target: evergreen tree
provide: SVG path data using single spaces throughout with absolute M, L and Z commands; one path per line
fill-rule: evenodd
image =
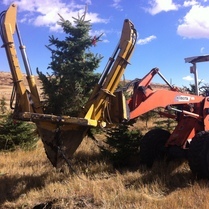
M 190 86 L 191 87 L 183 86 L 183 90 L 186 91 L 191 94 L 195 94 L 195 84 L 189 84 Z
M 60 40 L 54 37 L 53 35 L 49 37 L 49 44 L 48 48 L 52 53 L 52 60 L 48 67 L 53 73 L 45 75 L 43 73 L 37 70 L 39 77 L 43 84 L 43 90 L 46 97 L 47 104 L 46 105 L 46 113 L 52 113 L 57 115 L 61 114 L 64 115 L 77 116 L 81 109 L 85 104 L 90 94 L 93 87 L 97 82 L 99 78 L 99 74 L 95 74 L 94 70 L 98 68 L 102 56 L 95 55 L 90 52 L 90 48 L 99 40 L 99 37 L 92 38 L 89 34 L 91 27 L 90 21 L 85 21 L 85 13 L 82 17 L 74 18 L 74 24 L 67 20 L 61 17 L 59 24 L 62 28 L 66 36 L 64 40 Z
M 195 84 L 189 84 L 190 86 L 191 87 L 183 86 L 183 90 L 186 91 L 191 94 L 195 94 L 196 90 L 195 91 L 196 87 Z M 199 87 L 202 83 L 202 81 L 199 81 L 198 84 Z M 200 86 L 200 88 L 201 88 L 201 87 Z
M 148 111 L 150 112 L 145 113 L 139 117 L 140 120 L 145 121 L 146 127 L 147 129 L 148 127 L 148 121 L 151 119 L 156 118 L 157 115 L 156 112 L 152 111 Z
M 142 137 L 142 135 L 140 131 L 136 129 L 130 129 L 130 125 L 126 124 L 120 124 L 120 125 L 107 131 L 106 139 L 105 143 L 107 144 L 107 147 L 99 147 L 101 148 L 101 152 L 110 158 L 111 162 L 116 166 L 124 166 L 137 165 L 139 161 L 139 150 L 140 140 Z
M 0 150 L 15 150 L 16 148 L 31 149 L 33 148 L 36 143 L 38 139 L 37 135 L 35 131 L 35 127 L 34 124 L 26 122 L 13 120 L 12 115 L 13 114 L 6 114 L 0 121 Z
M 6 98 L 3 96 L 0 101 L 0 110 L 1 114 L 5 114 L 7 110 L 6 103 Z

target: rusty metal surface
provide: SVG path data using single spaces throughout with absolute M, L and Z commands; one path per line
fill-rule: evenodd
M 65 163 L 66 159 L 69 160 L 71 159 L 74 153 L 82 141 L 86 134 L 89 128 L 84 126 L 79 126 L 75 129 L 69 129 L 69 130 L 65 127 L 60 127 L 53 129 L 48 129 L 43 127 L 45 126 L 41 126 L 37 125 L 38 131 L 41 137 L 42 141 L 44 145 L 45 151 L 48 158 L 54 167 L 59 168 Z

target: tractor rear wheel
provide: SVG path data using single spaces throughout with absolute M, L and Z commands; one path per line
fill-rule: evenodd
M 155 129 L 151 130 L 145 134 L 141 141 L 140 146 L 140 162 L 150 167 L 152 166 L 154 161 L 161 158 L 165 155 L 165 144 L 169 137 L 170 137 L 170 133 L 168 131 L 158 128 L 159 129 Z
M 188 159 L 190 168 L 193 174 L 198 178 L 209 178 L 209 131 L 202 131 L 198 133 L 197 133 L 195 137 L 192 140 L 189 147 L 188 154 Z

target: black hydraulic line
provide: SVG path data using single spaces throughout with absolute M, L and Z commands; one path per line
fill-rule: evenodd
M 0 35 L 2 39 L 3 44 L 5 44 L 4 36 L 3 31 L 3 24 L 2 26 L 3 22 L 3 18 L 5 17 L 6 11 L 4 11 L 0 13 Z
M 133 33 L 132 36 L 132 47 L 129 52 L 128 56 L 129 58 L 129 56 L 132 52 L 136 43 L 137 39 L 137 33 L 136 29 L 132 26 Z
M 120 48 L 119 45 L 120 42 L 119 42 L 114 52 L 113 51 L 113 55 L 110 57 L 108 62 L 106 66 L 104 71 L 103 72 L 99 81 L 98 84 L 102 85 L 102 83 L 103 83 L 111 68 L 111 67 L 113 64 L 115 60 L 116 55 L 118 54 Z M 127 54 L 126 57 L 129 57 L 133 50 L 136 43 L 137 38 L 137 34 L 136 29 L 132 27 L 133 32 L 132 37 L 133 35 L 132 40 L 132 47 Z
M 23 44 L 21 37 L 20 32 L 16 23 L 16 30 L 18 39 L 20 46 L 20 48 L 19 46 L 21 53 L 22 57 L 26 72 L 27 76 L 31 76 L 32 74 L 31 68 L 29 62 L 29 60 L 28 60 L 25 48 L 26 48 Z M 7 11 L 4 11 L 0 13 L 0 34 L 3 44 L 2 48 L 5 44 L 7 44 L 5 40 L 5 37 L 3 25 L 5 23 L 3 23 L 6 12 Z
M 115 58 L 119 50 L 119 44 L 118 44 L 112 56 L 110 57 L 108 62 L 99 80 L 98 84 L 101 85 L 102 85 L 106 77 L 109 72 L 109 71 L 111 68 L 111 67 L 115 60 Z

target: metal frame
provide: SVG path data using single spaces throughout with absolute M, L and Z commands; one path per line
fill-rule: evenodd
M 209 55 L 203 55 L 201 56 L 196 56 L 185 58 L 185 62 L 187 63 L 191 63 L 193 65 L 190 68 L 190 73 L 193 73 L 194 74 L 195 86 L 195 91 L 196 95 L 199 95 L 198 77 L 198 73 L 196 65 L 196 63 L 202 62 L 206 62 L 209 61 Z

